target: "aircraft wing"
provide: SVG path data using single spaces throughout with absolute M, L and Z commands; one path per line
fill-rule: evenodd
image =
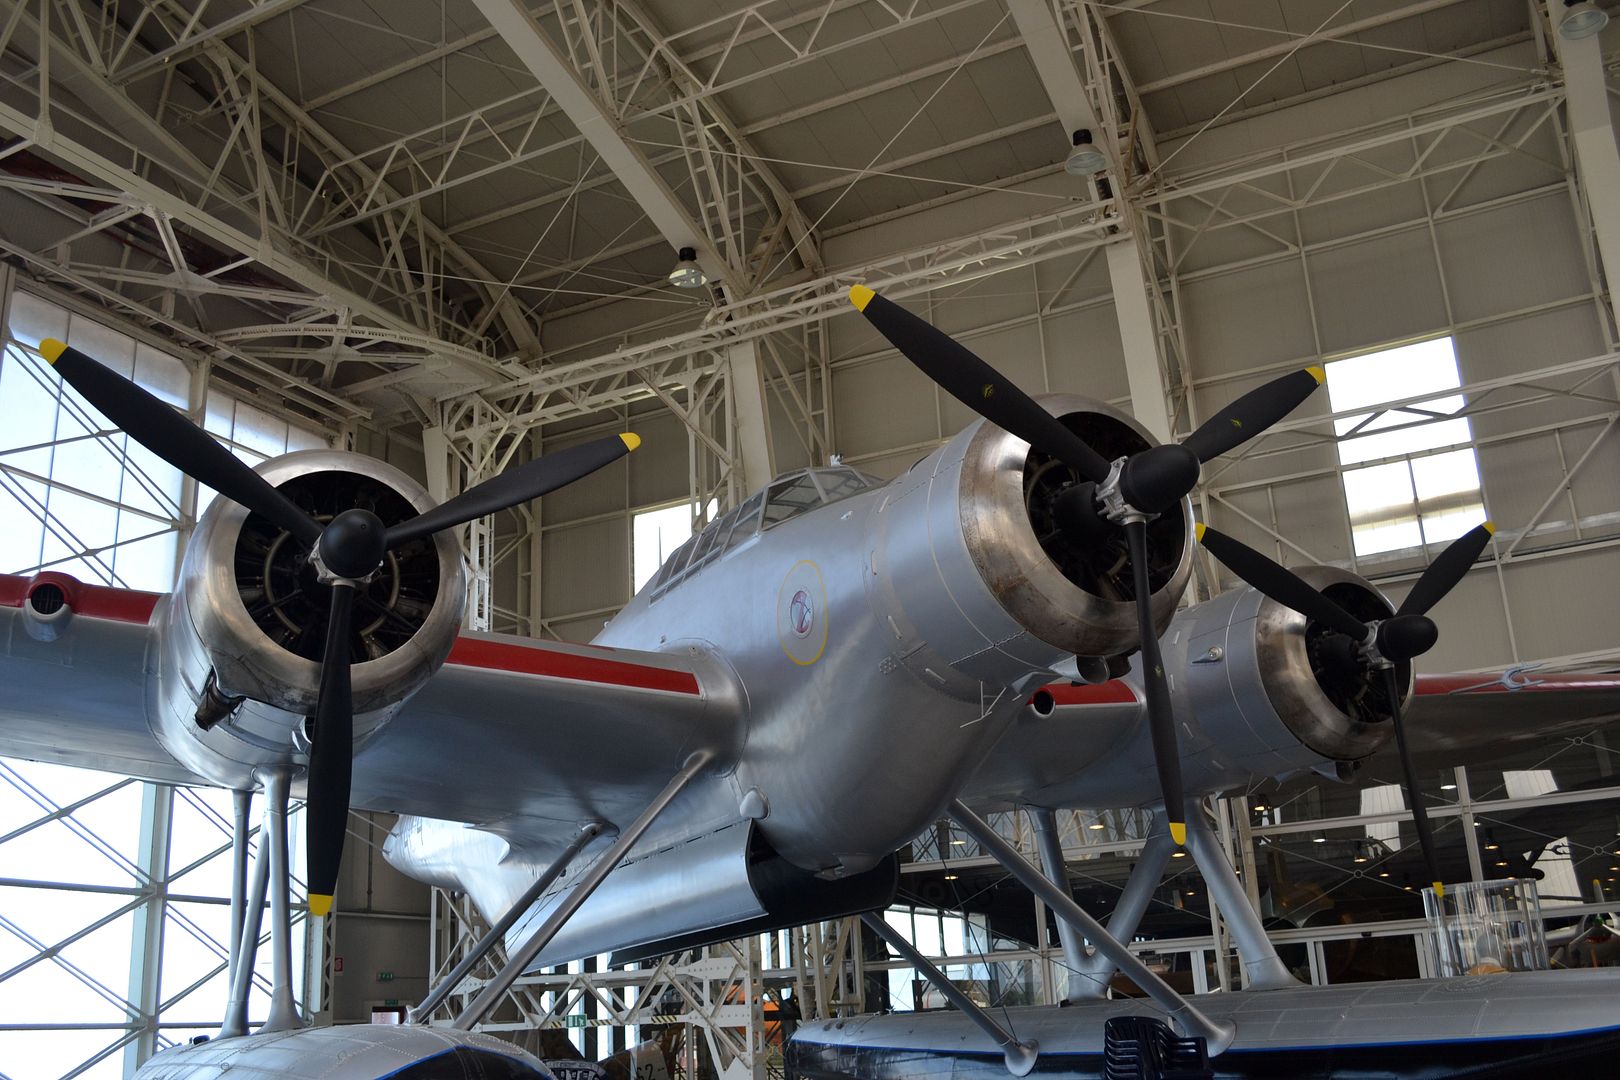
M 726 759 L 741 743 L 741 691 L 723 663 L 702 651 L 652 653 L 467 633 L 458 638 L 445 665 L 355 754 L 352 807 L 468 822 L 503 836 L 517 846 L 546 847 L 563 839 L 584 819 L 628 822 L 652 800 L 695 749 L 709 749 Z M 74 600 L 71 623 L 53 640 L 23 608 L 28 592 L 50 576 L 0 576 L 0 755 L 98 769 L 162 782 L 207 784 L 169 757 L 149 725 L 148 699 L 159 670 L 158 618 L 165 596 L 63 580 Z
M 1583 734 L 1620 717 L 1620 674 L 1537 673 L 1533 667 L 1498 672 L 1418 675 L 1415 697 L 1406 712 L 1408 732 L 1414 754 L 1443 754 L 1514 742 L 1543 742 L 1561 735 Z
M 621 823 L 632 820 L 670 780 L 690 753 L 705 748 L 727 758 L 741 745 L 741 695 L 727 668 L 704 652 L 651 653 L 484 634 L 463 634 L 452 649 L 448 661 L 355 758 L 352 803 L 355 807 L 467 822 L 507 838 L 513 845 L 544 848 L 567 839 L 580 822 L 593 818 Z
M 1119 791 L 1118 777 L 1104 775 L 1123 766 L 1114 753 L 1129 739 L 1139 739 L 1143 705 L 1130 686 L 1117 680 L 1093 686 L 1054 684 L 1043 689 L 1053 699 L 1047 716 L 1029 708 L 994 748 L 964 790 L 963 799 L 977 810 L 998 810 L 1026 803 L 1069 806 L 1112 805 L 1102 792 Z M 1546 743 L 1549 739 L 1583 734 L 1620 717 L 1620 674 L 1537 674 L 1532 667 L 1464 674 L 1418 674 L 1415 696 L 1404 714 L 1414 754 L 1449 764 L 1461 764 L 1468 752 L 1520 742 Z

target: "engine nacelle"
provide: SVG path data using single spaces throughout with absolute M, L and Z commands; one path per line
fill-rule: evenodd
M 925 684 L 965 700 L 978 701 L 982 685 L 1013 686 L 1069 656 L 1118 656 L 1139 647 L 1133 584 L 1122 530 L 1112 529 L 1092 543 L 1062 534 L 1049 517 L 1050 496 L 1073 479 L 1070 469 L 997 426 L 980 421 L 891 484 L 875 517 L 870 587 L 873 610 L 898 640 L 893 654 Z M 1186 500 L 1148 525 L 1155 624 L 1167 626 L 1191 575 L 1191 510 Z M 1040 401 L 1108 460 L 1152 446 L 1152 439 L 1132 418 L 1108 405 L 1074 395 L 1052 395 Z
M 161 673 L 152 712 L 155 733 L 166 749 L 186 767 L 222 785 L 247 786 L 256 767 L 304 760 L 309 746 L 303 720 L 315 711 L 330 589 L 319 582 L 299 545 L 276 525 L 234 502 L 218 498 L 203 515 L 188 547 L 176 591 L 163 616 Z M 390 552 L 379 572 L 357 592 L 351 648 L 356 748 L 372 737 L 444 661 L 456 638 L 466 590 L 458 544 L 448 530 Z M 380 460 L 341 451 L 317 450 L 290 454 L 259 465 L 256 471 L 321 522 L 350 507 L 368 508 L 391 525 L 433 506 L 425 490 L 404 473 Z
M 1226 791 L 1265 779 L 1314 770 L 1334 775 L 1375 752 L 1393 737 L 1379 675 L 1361 664 L 1347 673 L 1324 654 L 1333 645 L 1326 629 L 1250 588 L 1240 588 L 1179 613 L 1162 638 L 1188 796 Z M 1067 709 L 1043 693 L 995 749 L 970 785 L 971 798 L 983 806 L 1028 804 L 1055 807 L 1098 808 L 1147 804 L 1158 799 L 1158 785 L 1139 672 L 1132 671 L 1106 707 Z M 1310 566 L 1295 571 L 1356 616 L 1365 620 L 1385 618 L 1394 610 L 1384 596 L 1359 576 L 1332 567 Z M 1396 670 L 1407 697 L 1411 695 L 1411 666 L 1405 663 Z M 1110 700 L 1110 694 L 1091 694 L 1091 703 Z

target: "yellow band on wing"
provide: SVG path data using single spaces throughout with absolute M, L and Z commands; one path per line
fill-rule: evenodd
M 50 338 L 46 338 L 39 344 L 39 352 L 48 362 L 54 365 L 68 347 L 64 342 Z

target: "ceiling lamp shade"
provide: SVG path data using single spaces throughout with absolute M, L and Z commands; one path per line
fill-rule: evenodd
M 1104 171 L 1108 165 L 1107 157 L 1094 145 L 1091 132 L 1087 129 L 1081 129 L 1073 132 L 1073 148 L 1066 160 L 1064 168 L 1068 174 L 1079 177 L 1088 177 Z
M 678 253 L 678 261 L 668 275 L 668 281 L 673 285 L 680 288 L 691 289 L 701 288 L 710 282 L 708 276 L 696 261 L 696 250 L 691 247 L 682 247 Z
M 1593 36 L 1601 32 L 1609 23 L 1609 15 L 1589 0 L 1564 0 L 1565 11 L 1557 29 L 1558 35 L 1567 40 L 1578 40 Z

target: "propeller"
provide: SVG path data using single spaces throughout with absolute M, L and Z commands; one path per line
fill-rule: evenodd
M 310 913 L 322 917 L 330 910 L 344 844 L 352 775 L 353 723 L 350 640 L 355 589 L 379 569 L 388 552 L 410 542 L 540 496 L 583 477 L 640 446 L 640 437 L 629 433 L 610 436 L 538 458 L 485 481 L 438 506 L 390 527 L 368 509 L 345 509 L 324 526 L 176 410 L 131 381 L 62 342 L 46 338 L 38 349 L 57 374 L 132 439 L 182 472 L 274 523 L 307 549 L 321 580 L 333 586 L 307 768 L 306 863 Z
M 861 284 L 850 288 L 849 299 L 873 327 L 920 370 L 969 409 L 1071 468 L 1077 480 L 1061 489 L 1053 499 L 1052 516 L 1064 533 L 1080 544 L 1093 545 L 1118 526 L 1125 530 L 1134 581 L 1150 729 L 1171 835 L 1178 844 L 1186 844 L 1183 783 L 1170 699 L 1152 613 L 1146 523 L 1176 506 L 1197 484 L 1202 464 L 1237 447 L 1287 415 L 1326 379 L 1322 367 L 1311 367 L 1285 375 L 1244 394 L 1201 425 L 1184 442 L 1153 446 L 1110 462 L 989 364 L 938 328 Z
M 1438 627 L 1427 613 L 1457 585 L 1488 544 L 1496 528 L 1487 521 L 1456 538 L 1425 570 L 1391 618 L 1364 622 L 1287 569 L 1239 541 L 1201 524 L 1195 528 L 1198 541 L 1246 582 L 1265 595 L 1319 623 L 1338 637 L 1325 638 L 1323 652 L 1336 665 L 1367 666 L 1378 672 L 1393 724 L 1407 797 L 1429 875 L 1438 896 L 1443 891 L 1432 830 L 1406 740 L 1397 667 L 1430 650 L 1438 639 Z

